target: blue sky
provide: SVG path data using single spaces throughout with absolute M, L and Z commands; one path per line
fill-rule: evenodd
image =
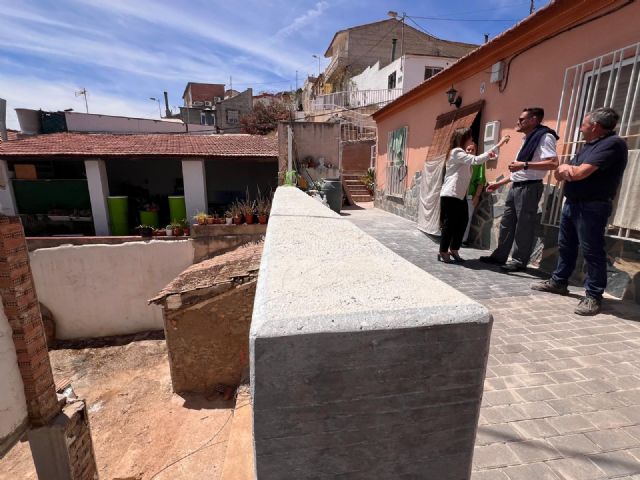
M 180 106 L 182 92 L 188 81 L 228 84 L 231 75 L 234 89 L 254 88 L 254 93 L 295 88 L 296 69 L 300 86 L 306 75 L 317 73 L 318 65 L 312 54 L 323 54 L 336 31 L 352 26 L 385 19 L 387 11 L 407 12 L 409 25 L 420 27 L 441 38 L 481 44 L 484 32 L 494 36 L 529 14 L 529 0 L 464 0 L 434 1 L 323 0 L 305 1 L 279 0 L 254 0 L 227 2 L 208 0 L 173 1 L 163 0 L 0 0 L 0 96 L 8 101 L 8 124 L 11 129 L 18 127 L 13 109 L 19 107 L 59 110 L 67 108 L 84 111 L 83 99 L 73 94 L 82 87 L 88 90 L 89 112 L 158 118 L 158 105 L 148 97 L 161 97 L 164 90 L 168 90 L 171 107 Z M 550 1 L 536 0 L 536 9 Z M 330 60 L 322 58 L 322 68 Z M 439 17 L 447 20 L 416 17 Z

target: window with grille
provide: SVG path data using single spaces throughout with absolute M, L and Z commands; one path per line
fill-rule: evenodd
M 232 124 L 237 124 L 239 121 L 239 111 L 237 110 L 226 110 L 227 123 Z
M 396 87 L 397 82 L 396 79 L 396 73 L 395 71 L 389 75 L 388 78 L 388 89 L 395 89 Z
M 406 177 L 407 171 L 406 158 L 406 148 L 408 127 L 401 127 L 389 133 L 388 142 L 387 188 L 387 195 L 403 197 L 406 187 Z
M 579 128 L 586 113 L 600 107 L 612 107 L 621 117 L 616 129 L 617 133 L 626 140 L 629 148 L 629 160 L 614 207 L 614 213 L 610 219 L 610 234 L 640 239 L 640 190 L 637 186 L 640 181 L 640 42 L 589 60 L 566 69 L 558 116 L 558 127 L 565 121 L 562 133 L 562 143 L 557 146 L 562 162 L 567 162 L 579 149 L 582 142 Z M 543 222 L 550 225 L 559 225 L 562 203 L 562 189 L 558 187 L 553 195 L 548 196 L 545 204 Z
M 444 69 L 437 67 L 425 67 L 424 75 L 424 79 L 425 81 Z

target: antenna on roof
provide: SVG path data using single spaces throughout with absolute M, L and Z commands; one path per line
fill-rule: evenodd
M 530 12 L 528 13 L 532 14 L 533 14 L 533 13 L 535 9 L 534 0 L 530 0 Z
M 84 96 L 85 105 L 86 111 L 86 113 L 89 113 L 88 108 L 87 96 L 87 92 L 86 88 L 82 88 L 81 90 L 75 92 L 75 96 L 77 97 L 80 96 Z

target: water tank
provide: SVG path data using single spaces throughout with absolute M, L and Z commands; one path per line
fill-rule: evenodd
M 41 133 L 40 111 L 31 109 L 20 108 L 16 108 L 15 110 L 19 121 L 20 129 L 23 134 L 34 135 Z
M 329 206 L 334 212 L 339 213 L 341 209 L 342 203 L 342 183 L 340 179 L 326 179 L 323 184 L 322 189 L 325 195 L 327 202 Z

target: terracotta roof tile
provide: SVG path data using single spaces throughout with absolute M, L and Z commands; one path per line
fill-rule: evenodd
M 267 136 L 240 134 L 214 135 L 166 134 L 99 134 L 77 133 L 54 133 L 41 135 L 17 138 L 10 136 L 9 141 L 0 144 L 0 157 L 39 156 L 99 156 L 103 157 L 156 155 L 169 156 L 228 157 L 278 157 L 277 136 Z
M 161 303 L 166 297 L 176 294 L 180 294 L 213 287 L 224 284 L 242 283 L 257 278 L 263 247 L 263 241 L 246 245 L 226 253 L 193 265 L 181 273 L 153 298 L 147 302 L 152 303 Z

